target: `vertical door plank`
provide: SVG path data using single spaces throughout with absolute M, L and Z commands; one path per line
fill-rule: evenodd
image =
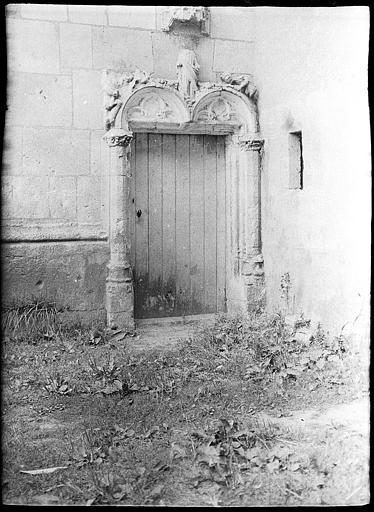
M 226 253 L 227 249 L 226 245 L 226 174 L 225 151 L 225 139 L 222 137 L 217 137 L 217 197 L 216 201 L 217 217 L 217 302 L 217 312 L 226 312 L 226 292 L 225 288 L 226 284 Z
M 149 228 L 148 236 L 149 238 L 149 291 L 151 296 L 156 297 L 162 286 L 162 262 L 163 258 L 162 251 L 162 166 L 162 135 L 158 134 L 149 134 Z
M 138 218 L 135 213 L 135 265 L 134 269 L 135 289 L 135 315 L 141 317 L 142 306 L 148 285 L 148 275 L 149 271 L 148 266 L 148 168 L 149 164 L 148 151 L 148 135 L 140 133 L 136 135 L 135 146 L 136 155 L 135 160 L 136 164 L 135 175 L 135 198 L 134 211 L 142 210 L 142 215 Z
M 176 244 L 175 235 L 175 227 L 176 207 L 175 203 L 176 189 L 175 177 L 176 171 L 176 158 L 175 135 L 163 135 L 163 157 L 162 190 L 163 204 L 162 208 L 163 214 L 163 276 L 163 292 L 165 296 L 166 309 L 169 314 L 173 314 L 175 307 L 176 290 L 175 261 Z
M 213 313 L 217 311 L 216 275 L 217 257 L 217 240 L 216 236 L 217 220 L 217 213 L 221 214 L 221 212 L 217 212 L 216 207 L 217 185 L 216 178 L 217 168 L 216 170 L 217 158 L 217 141 L 218 137 L 207 135 L 203 137 L 204 141 L 204 160 L 205 164 L 204 175 L 204 189 L 205 193 L 204 202 L 205 213 L 204 218 L 205 225 L 204 256 L 204 273 L 205 313 Z
M 190 168 L 190 219 L 191 263 L 190 267 L 191 285 L 191 306 L 194 313 L 204 313 L 205 309 L 204 298 L 205 300 L 204 285 L 204 261 L 205 223 L 204 218 L 205 214 L 204 201 L 204 156 L 203 137 L 192 135 L 190 141 L 190 157 L 191 161 Z
M 176 257 L 177 293 L 177 303 L 176 314 L 182 315 L 190 313 L 191 296 L 190 291 L 190 235 L 189 212 L 190 190 L 190 165 L 189 142 L 189 136 L 176 135 Z
M 129 181 L 129 204 L 127 210 L 129 221 L 129 231 L 130 253 L 130 262 L 134 270 L 135 266 L 136 249 L 135 234 L 135 197 L 136 193 L 135 189 L 136 171 L 136 134 L 131 147 L 131 170 L 132 176 Z

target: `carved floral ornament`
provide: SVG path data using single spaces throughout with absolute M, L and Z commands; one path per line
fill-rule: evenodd
M 177 80 L 171 80 L 155 77 L 150 73 L 137 69 L 131 73 L 104 70 L 102 78 L 102 83 L 104 94 L 104 121 L 106 132 L 104 138 L 110 146 L 129 143 L 130 133 L 126 126 L 129 121 L 145 121 L 177 123 L 182 126 L 190 122 L 209 124 L 222 123 L 245 127 L 244 132 L 256 133 L 256 113 L 257 91 L 250 75 L 222 73 L 219 82 L 198 82 L 199 65 L 195 53 L 188 49 L 182 49 L 179 54 L 176 65 Z M 242 141 L 241 146 L 250 149 L 258 149 L 255 142 L 252 148 L 248 141 Z

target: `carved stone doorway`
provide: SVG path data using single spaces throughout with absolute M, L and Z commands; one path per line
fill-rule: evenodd
M 191 135 L 148 133 L 133 134 L 131 167 L 133 171 L 130 226 L 131 240 L 130 261 L 133 271 L 135 318 L 150 318 L 224 312 L 226 308 L 226 192 L 225 137 L 210 135 Z
M 109 326 L 128 329 L 134 327 L 134 287 L 138 286 L 139 271 L 133 257 L 136 251 L 135 222 L 134 214 L 143 207 L 134 208 L 134 177 L 137 170 L 136 160 L 137 156 L 136 146 L 139 134 L 156 134 L 161 137 L 167 134 L 177 137 L 224 137 L 225 185 L 226 208 L 224 217 L 226 228 L 225 249 L 217 255 L 216 262 L 222 265 L 222 258 L 224 253 L 225 294 L 227 311 L 249 310 L 256 307 L 263 297 L 264 283 L 263 259 L 261 252 L 260 192 L 262 141 L 260 137 L 257 111 L 256 90 L 248 77 L 221 74 L 221 83 L 197 82 L 197 65 L 189 53 L 184 52 L 177 64 L 191 68 L 177 81 L 155 78 L 138 70 L 131 74 L 104 72 L 106 140 L 111 148 L 110 183 L 110 245 L 111 255 L 108 267 L 107 290 L 107 317 Z M 168 182 L 155 180 L 154 186 L 166 193 Z M 211 233 L 208 229 L 202 243 L 208 246 Z M 215 307 L 221 310 L 222 292 Z M 193 214 L 201 205 L 197 204 L 187 214 Z M 189 265 L 190 278 L 194 269 Z M 149 316 L 143 307 L 142 315 Z M 145 297 L 144 304 L 152 302 Z M 204 308 L 213 306 L 204 302 Z M 201 313 L 201 304 L 195 310 Z M 215 271 L 222 275 L 216 266 Z M 188 303 L 193 302 L 191 295 Z

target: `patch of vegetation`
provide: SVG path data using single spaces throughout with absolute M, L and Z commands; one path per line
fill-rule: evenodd
M 313 333 L 303 319 L 290 327 L 281 314 L 247 316 L 220 315 L 213 326 L 200 329 L 176 351 L 162 352 L 155 351 L 139 352 L 132 348 L 133 338 L 125 333 L 108 331 L 103 326 L 63 328 L 52 321 L 35 335 L 32 345 L 16 330 L 5 339 L 3 350 L 4 385 L 3 400 L 5 419 L 3 442 L 4 459 L 5 501 L 11 503 L 34 503 L 156 505 L 210 505 L 319 504 L 342 500 L 357 491 L 350 487 L 348 471 L 330 464 L 344 453 L 348 462 L 349 443 L 344 444 L 344 436 L 338 431 L 332 441 L 322 432 L 318 443 L 326 443 L 326 453 L 317 453 L 313 442 L 284 427 L 260 420 L 258 414 L 267 411 L 274 417 L 286 416 L 294 408 L 350 399 L 365 391 L 365 378 L 353 380 L 358 371 L 350 369 L 354 356 L 345 338 L 330 340 L 320 327 Z M 50 467 L 66 468 L 42 475 L 20 474 L 20 470 Z M 354 499 L 365 499 L 365 484 Z M 365 475 L 365 468 L 356 469 L 357 475 Z M 336 484 L 340 475 L 343 484 Z M 329 450 L 334 443 L 340 447 Z

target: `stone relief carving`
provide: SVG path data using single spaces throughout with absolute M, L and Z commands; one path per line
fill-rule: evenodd
M 182 49 L 179 53 L 176 65 L 177 70 L 178 84 L 178 89 L 186 98 L 190 100 L 194 100 L 198 87 L 197 82 L 198 78 L 198 74 L 200 66 L 197 60 L 197 58 L 193 50 L 186 49 Z
M 198 114 L 196 121 L 222 122 L 233 121 L 238 121 L 236 114 L 230 102 L 223 98 L 219 97 L 206 105 Z
M 255 97 L 257 93 L 257 89 L 253 83 L 250 75 L 241 75 L 229 73 L 223 73 L 219 76 L 223 82 L 231 86 L 240 92 L 241 92 L 250 98 Z
M 145 119 L 152 119 L 167 120 L 171 121 L 173 120 L 178 121 L 173 115 L 173 111 L 165 100 L 157 94 L 152 93 L 141 99 L 138 105 L 130 108 L 128 112 L 128 120 Z
M 132 132 L 124 130 L 120 128 L 112 128 L 104 135 L 103 139 L 107 142 L 108 146 L 112 147 L 117 146 L 127 146 L 132 141 L 133 137 Z
M 256 109 L 257 97 L 257 90 L 250 75 L 224 73 L 220 75 L 221 82 L 198 82 L 199 65 L 195 53 L 188 49 L 181 49 L 176 64 L 177 80 L 173 80 L 155 77 L 150 73 L 137 69 L 133 72 L 121 72 L 109 70 L 104 71 L 102 78 L 102 83 L 104 94 L 104 121 L 106 132 L 116 127 L 116 118 L 121 109 L 136 90 L 150 86 L 161 88 L 159 94 L 148 91 L 139 101 L 136 105 L 129 105 L 128 118 L 134 120 L 146 120 L 180 122 L 188 122 L 188 117 L 181 119 L 177 114 L 185 109 L 192 113 L 196 104 L 209 92 L 224 91 L 242 94 L 249 98 Z M 195 121 L 206 122 L 234 122 L 240 124 L 240 107 L 236 98 L 232 103 L 226 98 L 221 98 L 213 97 L 195 113 Z M 242 141 L 241 145 L 243 149 L 261 149 L 259 141 Z M 176 103 L 166 94 L 168 90 L 180 92 L 180 101 L 185 105 L 178 106 L 178 97 Z M 168 103 L 168 96 L 172 103 Z
M 207 7 L 191 6 L 177 6 L 171 7 L 171 6 L 164 9 L 162 13 L 162 31 L 171 31 L 177 23 L 188 24 L 193 24 L 197 26 L 202 34 L 209 35 L 209 10 Z

